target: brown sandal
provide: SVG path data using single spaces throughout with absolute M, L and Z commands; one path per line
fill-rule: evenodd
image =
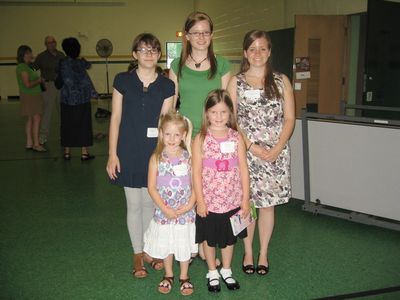
M 172 277 L 170 277 L 164 276 L 160 282 L 158 286 L 158 291 L 163 294 L 167 294 L 171 292 L 174 279 L 173 275 Z
M 186 278 L 188 279 L 179 279 L 180 285 L 180 291 L 181 295 L 186 296 L 193 294 L 194 288 L 193 284 L 190 282 L 190 278 Z
M 137 253 L 139 254 L 134 254 L 133 259 L 134 268 L 132 271 L 132 275 L 135 277 L 140 279 L 143 278 L 147 277 L 148 274 L 146 269 L 144 266 L 143 257 L 143 253 Z
M 154 270 L 159 271 L 163 269 L 164 268 L 164 264 L 162 259 L 157 259 L 153 258 L 146 253 L 144 253 L 143 258 L 144 258 L 144 262 L 148 263 Z

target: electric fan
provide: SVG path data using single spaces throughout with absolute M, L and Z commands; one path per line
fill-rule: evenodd
M 111 55 L 113 51 L 113 46 L 110 40 L 106 39 L 101 39 L 97 42 L 96 47 L 96 51 L 99 56 L 103 58 L 105 58 L 106 68 L 106 77 L 107 91 L 107 95 L 109 95 L 109 84 L 108 65 L 108 57 L 111 56 Z

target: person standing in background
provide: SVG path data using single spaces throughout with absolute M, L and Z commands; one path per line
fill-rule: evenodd
M 57 44 L 55 38 L 52 36 L 45 36 L 45 42 L 46 50 L 38 54 L 34 62 L 34 67 L 39 70 L 40 70 L 41 76 L 44 80 L 45 84 L 45 89 L 42 93 L 43 103 L 43 108 L 39 138 L 40 144 L 45 144 L 48 138 L 50 127 L 52 113 L 54 106 L 59 104 L 60 92 L 56 88 L 54 84 L 60 59 L 64 58 L 65 56 L 63 52 L 57 50 Z
M 87 72 L 90 67 L 90 63 L 80 57 L 81 46 L 76 38 L 71 37 L 63 40 L 62 45 L 64 51 L 68 57 L 61 61 L 59 73 L 63 81 L 61 89 L 60 122 L 60 126 L 61 144 L 64 148 L 64 160 L 71 160 L 70 147 L 81 147 L 81 161 L 93 160 L 94 156 L 89 154 L 88 147 L 93 145 L 92 117 L 91 116 L 91 105 L 90 100 L 99 97 Z
M 18 84 L 21 107 L 21 115 L 27 117 L 25 128 L 26 136 L 26 150 L 33 150 L 37 152 L 44 152 L 47 150 L 39 144 L 39 128 L 42 110 L 42 103 L 41 90 L 40 86 L 43 80 L 38 75 L 31 67 L 33 59 L 32 49 L 26 45 L 21 45 L 17 51 L 17 60 L 16 75 Z

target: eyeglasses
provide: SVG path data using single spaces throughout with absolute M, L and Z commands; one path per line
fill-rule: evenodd
M 139 48 L 135 50 L 137 51 L 135 52 L 138 52 L 144 55 L 149 54 L 153 55 L 154 54 L 158 54 L 159 52 L 160 51 L 156 48 Z
M 186 33 L 196 38 L 199 38 L 201 36 L 205 37 L 209 37 L 211 36 L 211 32 L 209 31 L 200 32 L 194 31 L 196 32 L 190 32 Z

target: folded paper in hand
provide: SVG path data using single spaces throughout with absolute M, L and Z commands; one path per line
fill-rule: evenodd
M 253 222 L 257 219 L 256 210 L 254 206 L 251 206 L 250 212 L 246 218 L 242 218 L 241 215 L 241 210 L 234 215 L 230 217 L 230 220 L 232 228 L 233 234 L 236 236 Z

